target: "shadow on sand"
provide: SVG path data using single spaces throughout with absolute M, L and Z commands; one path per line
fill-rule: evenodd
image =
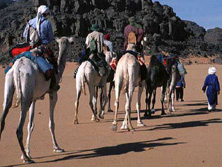
M 50 163 L 64 161 L 76 159 L 84 159 L 101 157 L 106 156 L 112 156 L 130 153 L 131 152 L 141 152 L 156 148 L 157 147 L 170 146 L 174 146 L 180 144 L 185 144 L 185 142 L 171 142 L 167 143 L 167 141 L 170 141 L 175 139 L 171 137 L 164 137 L 166 138 L 161 138 L 154 140 L 137 142 L 120 144 L 119 145 L 103 147 L 92 149 L 77 151 L 71 151 L 59 154 L 49 156 L 39 157 L 34 158 L 34 160 L 40 159 L 54 157 L 58 157 L 59 155 L 59 158 L 55 158 L 54 160 L 50 160 L 37 163 L 40 165 L 46 163 Z M 4 166 L 5 167 L 18 166 L 27 165 L 25 164 L 18 164 L 14 165 Z
M 197 121 L 184 122 L 178 123 L 170 123 L 166 124 L 158 125 L 153 128 L 149 129 L 150 131 L 157 130 L 162 130 L 173 129 L 188 128 L 194 127 L 207 126 L 210 124 L 217 123 L 222 123 L 222 120 L 219 118 L 214 119 L 205 120 Z

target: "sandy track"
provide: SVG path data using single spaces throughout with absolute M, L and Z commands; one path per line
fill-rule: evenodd
M 59 99 L 55 111 L 56 134 L 59 145 L 67 151 L 63 153 L 53 153 L 51 137 L 48 128 L 48 118 L 49 114 L 48 107 L 48 94 L 43 101 L 38 101 L 36 106 L 35 119 L 35 127 L 31 141 L 31 155 L 37 163 L 29 165 L 24 165 L 20 159 L 21 153 L 16 136 L 16 130 L 19 118 L 19 108 L 11 109 L 6 120 L 6 126 L 0 142 L 0 166 L 32 166 L 43 167 L 48 166 L 59 167 L 63 166 L 68 167 L 78 166 L 85 167 L 89 166 L 114 167 L 112 166 L 125 167 L 145 166 L 156 167 L 219 167 L 222 163 L 222 130 L 221 94 L 219 97 L 218 111 L 207 114 L 207 103 L 205 94 L 202 93 L 201 89 L 204 79 L 207 74 L 207 70 L 210 65 L 194 65 L 186 66 L 188 73 L 186 77 L 187 88 L 185 89 L 184 102 L 176 102 L 176 107 L 177 111 L 171 115 L 160 117 L 160 104 L 159 100 L 160 92 L 158 89 L 156 107 L 158 110 L 152 119 L 142 119 L 147 127 L 136 128 L 135 98 L 138 90 L 135 91 L 132 107 L 133 126 L 137 129 L 134 133 L 119 130 L 121 122 L 118 123 L 118 132 L 112 132 L 110 129 L 113 118 L 113 113 L 106 113 L 105 119 L 97 123 L 90 121 L 91 117 L 91 112 L 88 103 L 89 96 L 82 95 L 80 100 L 79 125 L 73 125 L 75 92 L 75 81 L 73 78 L 73 72 L 76 67 L 75 63 L 68 63 L 66 68 L 59 92 Z M 4 75 L 2 67 L 0 70 L 0 103 L 3 104 L 4 80 Z M 124 108 L 125 96 L 121 94 L 119 119 L 122 120 L 124 115 Z M 222 84 L 222 66 L 216 66 L 218 70 L 217 74 Z M 144 100 L 144 94 L 143 92 L 142 103 L 142 109 L 145 109 Z M 27 124 L 27 120 L 24 130 L 25 139 L 27 134 L 26 130 Z M 114 90 L 112 93 L 112 105 L 114 100 Z

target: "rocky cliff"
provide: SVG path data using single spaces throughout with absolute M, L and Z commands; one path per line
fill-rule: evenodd
M 0 10 L 0 62 L 4 63 L 4 62 L 9 60 L 7 52 L 9 48 L 16 44 L 16 43 L 23 42 L 22 33 L 28 20 L 36 16 L 36 10 L 38 6 L 43 4 L 49 6 L 52 12 L 51 16 L 49 18 L 53 26 L 53 29 L 56 36 L 75 36 L 75 43 L 72 47 L 72 52 L 69 56 L 69 61 L 75 61 L 84 46 L 85 37 L 89 33 L 89 29 L 92 24 L 96 23 L 103 28 L 103 32 L 105 33 L 109 32 L 111 35 L 111 39 L 114 43 L 114 47 L 117 52 L 123 48 L 123 29 L 128 23 L 128 18 L 134 15 L 138 23 L 142 25 L 146 35 L 149 40 L 149 44 L 152 48 L 152 52 L 156 52 L 162 50 L 186 56 L 190 53 L 202 55 L 213 55 L 222 51 L 222 36 L 217 34 L 219 31 L 221 35 L 221 29 L 211 30 L 206 31 L 205 29 L 190 21 L 182 21 L 174 12 L 172 8 L 166 5 L 162 5 L 157 1 L 153 2 L 152 0 L 20 0 L 19 2 L 13 3 L 6 7 Z

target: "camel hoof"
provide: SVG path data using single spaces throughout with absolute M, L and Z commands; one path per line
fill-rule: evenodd
M 155 114 L 155 109 L 152 109 L 151 112 L 151 114 Z
M 33 159 L 30 154 L 27 154 L 27 156 L 29 159 Z M 22 154 L 21 159 L 25 161 L 24 159 L 25 159 L 23 155 Z
M 95 117 L 94 117 L 90 120 L 92 121 L 99 122 L 101 120 L 99 118 Z
M 166 115 L 166 113 L 164 112 L 162 112 L 161 115 Z
M 120 129 L 121 130 L 126 130 L 130 131 L 130 130 L 127 125 L 122 125 Z
M 113 112 L 113 110 L 112 109 L 108 109 L 107 113 L 108 112 Z
M 144 117 L 148 117 L 148 115 L 146 111 L 144 114 Z
M 28 158 L 29 159 L 23 160 L 23 163 L 28 164 L 34 163 L 36 162 L 32 160 Z
M 134 133 L 135 131 L 134 127 L 133 129 L 132 127 L 131 132 Z
M 112 132 L 113 131 L 117 131 L 117 124 L 113 124 L 111 127 Z
M 78 120 L 74 120 L 74 124 L 79 124 Z
M 100 120 L 101 119 L 104 119 L 104 115 L 99 115 Z
M 137 127 L 144 127 L 145 126 L 142 122 L 138 122 L 140 123 L 137 123 Z
M 104 111 L 100 111 L 99 118 L 104 119 Z
M 58 153 L 64 152 L 64 149 L 58 148 L 57 148 L 53 150 L 53 152 Z

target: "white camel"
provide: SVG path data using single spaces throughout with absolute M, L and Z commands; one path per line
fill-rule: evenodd
M 37 65 L 28 58 L 23 57 L 18 59 L 12 67 L 8 72 L 5 77 L 5 83 L 4 96 L 3 111 L 0 123 L 0 139 L 5 125 L 5 120 L 10 108 L 12 104 L 14 92 L 18 93 L 17 94 L 17 107 L 20 101 L 21 105 L 21 108 L 19 124 L 16 132 L 18 140 L 22 153 L 22 158 L 24 162 L 29 163 L 35 162 L 31 159 L 29 147 L 30 145 L 30 139 L 34 126 L 34 118 L 35 104 L 37 100 L 43 97 L 47 93 L 49 93 L 50 103 L 50 109 L 49 128 L 51 133 L 53 145 L 54 152 L 63 152 L 64 150 L 59 147 L 56 140 L 55 135 L 54 110 L 57 100 L 57 91 L 49 91 L 50 81 L 46 81 L 43 73 L 38 69 Z M 58 72 L 57 76 L 58 80 L 60 80 L 64 71 L 66 62 L 66 57 L 68 49 L 70 44 L 73 40 L 72 38 L 63 37 L 56 40 L 59 44 L 58 68 Z M 23 129 L 28 109 L 29 113 L 28 134 L 26 144 L 26 148 L 24 148 L 23 141 Z
M 85 87 L 85 83 L 87 83 L 89 91 L 90 98 L 89 100 L 89 104 L 93 114 L 91 120 L 94 121 L 99 121 L 99 119 L 97 116 L 97 87 L 101 87 L 102 91 L 101 99 L 103 99 L 99 113 L 99 116 L 102 120 L 104 117 L 104 112 L 105 106 L 107 102 L 107 95 L 106 84 L 107 78 L 109 74 L 109 70 L 104 76 L 101 77 L 95 68 L 92 63 L 93 63 L 92 60 L 86 60 L 88 61 L 84 61 L 79 67 L 78 71 L 76 75 L 76 89 L 77 97 L 76 95 L 75 107 L 74 124 L 79 124 L 78 117 L 79 106 L 79 102 L 82 90 L 86 95 Z
M 125 129 L 130 130 L 129 127 L 130 127 L 133 131 L 134 129 L 131 122 L 131 115 L 130 117 L 131 111 L 131 105 L 133 94 L 135 87 L 139 87 L 137 100 L 136 107 L 138 119 L 137 120 L 137 126 L 144 126 L 144 125 L 140 118 L 140 111 L 141 101 L 140 103 L 142 93 L 145 83 L 145 81 L 141 81 L 140 71 L 141 69 L 139 62 L 136 57 L 128 52 L 122 56 L 118 62 L 116 71 L 114 79 L 115 83 L 115 94 L 116 98 L 115 103 L 115 111 L 114 120 L 112 124 L 112 130 L 116 131 L 117 129 L 117 117 L 119 106 L 119 102 L 120 92 L 122 88 L 123 84 L 124 86 L 125 94 L 126 98 L 125 111 L 125 118 L 120 129 L 123 130 Z M 136 51 L 135 48 L 135 44 L 128 44 L 127 50 Z

